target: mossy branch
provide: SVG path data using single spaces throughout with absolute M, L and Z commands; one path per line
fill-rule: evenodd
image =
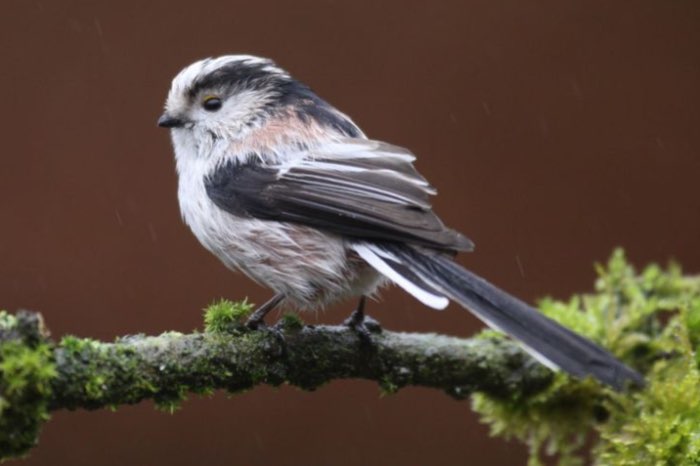
M 413 334 L 382 331 L 372 334 L 370 344 L 347 326 L 307 326 L 293 316 L 286 316 L 274 327 L 253 331 L 247 330 L 241 323 L 250 307 L 243 303 L 220 302 L 206 312 L 207 332 L 187 334 L 170 332 L 157 336 L 132 335 L 110 343 L 68 336 L 55 345 L 46 336 L 39 315 L 22 311 L 15 316 L 3 315 L 5 326 L 0 332 L 0 348 L 21 346 L 34 355 L 42 354 L 32 367 L 43 367 L 47 372 L 41 380 L 41 389 L 32 389 L 28 400 L 12 396 L 14 385 L 21 384 L 27 396 L 27 374 L 5 373 L 2 398 L 14 411 L 3 411 L 0 438 L 0 455 L 21 453 L 33 445 L 40 424 L 49 410 L 82 408 L 93 409 L 136 403 L 151 398 L 163 408 L 172 410 L 190 393 L 209 393 L 219 388 L 234 393 L 262 384 L 277 386 L 286 383 L 310 391 L 334 379 L 358 378 L 377 381 L 385 392 L 393 392 L 408 384 L 440 389 L 457 398 L 463 398 L 478 390 L 497 396 L 526 395 L 540 391 L 552 382 L 552 373 L 536 363 L 509 340 L 497 338 L 462 339 L 430 334 Z M 17 419 L 36 419 L 29 425 L 17 423 Z M 5 363 L 12 361 L 13 356 L 5 353 Z
M 535 363 L 511 342 L 500 339 L 462 339 L 433 335 L 406 334 L 385 331 L 373 337 L 371 345 L 364 344 L 350 328 L 339 326 L 304 326 L 292 329 L 282 326 L 253 332 L 181 334 L 171 332 L 154 337 L 136 336 L 109 343 L 73 339 L 54 349 L 57 377 L 52 380 L 52 395 L 49 402 L 50 409 L 99 408 L 112 405 L 137 403 L 145 399 L 153 399 L 162 405 L 180 401 L 188 392 L 203 393 L 221 389 L 234 393 L 262 384 L 277 386 L 285 383 L 307 390 L 312 390 L 332 380 L 354 378 L 378 381 L 385 391 L 394 391 L 403 386 L 412 385 L 438 388 L 462 399 L 477 390 L 499 396 L 539 391 L 551 382 L 552 374 Z
M 596 293 L 577 296 L 566 302 L 544 300 L 540 306 L 542 312 L 611 349 L 617 355 L 647 374 L 648 389 L 635 393 L 617 394 L 590 380 L 579 381 L 552 373 L 532 360 L 516 344 L 489 331 L 472 339 L 378 331 L 371 335 L 371 344 L 345 326 L 308 326 L 292 315 L 284 316 L 277 326 L 250 332 L 241 323 L 252 308 L 248 303 L 219 302 L 206 309 L 204 332 L 188 334 L 170 332 L 157 336 L 132 335 L 110 343 L 69 336 L 56 343 L 50 340 L 38 313 L 21 312 L 14 316 L 0 311 L 0 459 L 21 455 L 36 443 L 40 428 L 51 410 L 112 407 L 152 399 L 162 408 L 173 411 L 189 393 L 207 394 L 220 388 L 234 393 L 262 384 L 291 384 L 310 391 L 334 379 L 358 378 L 377 381 L 384 392 L 390 393 L 408 385 L 437 388 L 458 399 L 472 395 L 473 407 L 491 427 L 495 435 L 518 438 L 531 446 L 531 465 L 539 464 L 541 449 L 558 454 L 561 464 L 577 464 L 577 449 L 592 428 L 600 433 L 595 452 L 604 464 L 683 464 L 678 458 L 700 459 L 700 376 L 696 351 L 700 338 L 700 279 L 683 276 L 675 265 L 665 271 L 654 265 L 637 274 L 618 250 L 606 267 L 600 267 Z

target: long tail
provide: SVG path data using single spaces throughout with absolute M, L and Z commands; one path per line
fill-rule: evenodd
M 488 325 L 517 339 L 530 354 L 552 369 L 559 369 L 578 377 L 592 376 L 602 382 L 620 390 L 629 382 L 639 386 L 644 386 L 643 376 L 626 366 L 607 351 L 589 340 L 556 323 L 526 304 L 458 265 L 447 256 L 420 251 L 407 245 L 391 243 L 356 243 L 352 248 L 369 264 L 426 305 L 438 309 L 446 307 L 450 298 L 471 311 Z

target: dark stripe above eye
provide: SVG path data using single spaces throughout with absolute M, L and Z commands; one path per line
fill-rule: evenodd
M 193 98 L 198 95 L 201 91 L 217 89 L 237 87 L 254 89 L 264 87 L 272 78 L 279 77 L 280 75 L 266 68 L 273 64 L 269 62 L 233 61 L 195 80 L 188 92 L 189 96 Z

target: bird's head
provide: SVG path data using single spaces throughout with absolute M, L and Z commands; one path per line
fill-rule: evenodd
M 229 55 L 221 57 L 205 59 L 194 63 L 183 69 L 173 80 L 165 106 L 165 111 L 158 121 L 159 126 L 172 129 L 174 138 L 176 133 L 186 132 L 207 133 L 213 138 L 222 137 L 234 138 L 247 128 L 253 127 L 283 104 L 285 92 L 289 88 L 301 85 L 290 77 L 288 73 L 275 65 L 271 60 L 248 55 Z
M 227 55 L 222 57 L 205 59 L 187 66 L 174 78 L 165 105 L 165 111 L 158 121 L 159 126 L 171 129 L 176 156 L 211 156 L 215 147 L 225 150 L 231 143 L 242 140 L 250 133 L 263 127 L 274 118 L 278 131 L 296 131 L 298 142 L 303 143 L 314 137 L 363 137 L 362 133 L 351 119 L 317 96 L 309 87 L 293 78 L 271 60 L 249 55 Z

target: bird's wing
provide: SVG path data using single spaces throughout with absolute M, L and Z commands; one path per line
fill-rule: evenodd
M 263 219 L 303 224 L 359 240 L 397 241 L 449 251 L 472 250 L 473 243 L 458 232 L 447 228 L 433 212 L 428 197 L 436 192 L 413 167 L 414 156 L 405 149 L 376 141 L 348 139 L 337 143 L 326 144 L 277 165 L 261 164 L 258 157 L 251 157 L 249 162 L 231 161 L 218 167 L 205 181 L 207 194 L 217 206 L 233 214 Z

